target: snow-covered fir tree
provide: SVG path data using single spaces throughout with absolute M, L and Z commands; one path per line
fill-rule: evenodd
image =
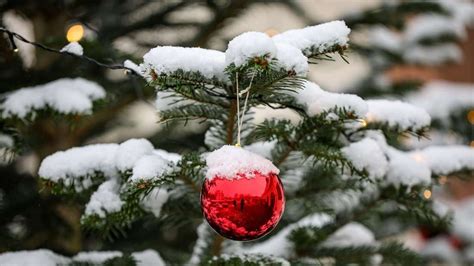
M 360 13 L 339 20 L 287 31 L 272 36 L 259 32 L 247 32 L 232 38 L 224 52 L 209 49 L 174 46 L 158 46 L 148 51 L 140 60 L 126 60 L 123 65 L 156 91 L 156 106 L 160 122 L 182 130 L 196 122 L 205 124 L 204 146 L 181 154 L 168 151 L 143 138 L 132 138 L 120 143 L 84 144 L 73 137 L 38 152 L 43 159 L 37 171 L 43 189 L 56 197 L 72 202 L 81 213 L 80 222 L 82 230 L 111 242 L 127 240 L 131 230 L 140 230 L 136 224 L 155 229 L 141 238 L 159 238 L 163 243 L 155 250 L 148 246 L 138 244 L 133 249 L 100 251 L 83 251 L 69 257 L 45 249 L 0 253 L 0 264 L 15 265 L 84 265 L 351 265 L 417 265 L 428 259 L 473 262 L 474 233 L 469 221 L 473 214 L 472 205 L 458 206 L 454 213 L 445 206 L 426 197 L 447 175 L 472 177 L 474 168 L 474 150 L 464 143 L 472 138 L 472 128 L 459 127 L 459 118 L 474 106 L 471 87 L 438 81 L 398 97 L 381 97 L 393 87 L 410 87 L 414 84 L 394 84 L 384 79 L 381 71 L 396 63 L 438 64 L 461 57 L 453 40 L 464 37 L 464 26 L 470 23 L 462 8 L 450 9 L 448 2 L 396 2 L 383 5 L 380 16 Z M 270 234 L 256 241 L 240 242 L 226 239 L 214 232 L 203 218 L 200 202 L 201 187 L 215 165 L 219 166 L 220 174 L 242 169 L 237 156 L 236 165 L 222 165 L 221 158 L 234 155 L 208 156 L 214 151 L 235 143 L 248 153 L 255 170 L 277 167 L 285 190 L 286 206 L 280 223 Z M 6 93 L 0 106 L 2 130 L 0 144 L 5 150 L 17 152 L 25 140 L 40 132 L 52 138 L 56 135 L 85 130 L 87 119 L 92 119 L 108 105 L 109 93 L 98 83 L 82 78 L 63 78 Z M 371 56 L 376 73 L 348 93 L 331 92 L 308 80 L 309 65 L 345 55 L 350 50 Z M 407 248 L 393 237 L 412 225 L 428 225 L 433 228 L 449 230 L 463 240 L 463 251 L 439 257 L 447 248 L 446 239 L 435 239 L 420 255 Z M 367 46 L 349 40 L 350 28 L 369 24 L 374 25 Z M 445 134 L 446 130 L 455 130 L 461 141 L 433 145 L 427 139 Z M 60 51 L 80 56 L 88 52 L 80 44 L 72 42 Z M 394 15 L 413 15 L 427 10 L 434 13 L 411 18 L 412 26 Z M 167 246 L 166 234 L 173 227 L 180 243 Z M 263 108 L 268 111 L 263 122 L 254 117 Z M 409 138 L 412 144 L 400 143 L 400 137 Z M 39 121 L 50 123 L 52 127 L 40 127 Z M 387 27 L 398 28 L 397 32 L 389 31 Z M 429 131 L 432 124 L 436 131 Z

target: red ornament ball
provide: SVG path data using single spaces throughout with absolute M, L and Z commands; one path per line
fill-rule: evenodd
M 270 232 L 278 223 L 283 213 L 285 202 L 283 186 L 277 174 L 271 172 L 267 174 L 261 174 L 258 170 L 250 174 L 244 174 L 238 173 L 236 178 L 229 178 L 217 176 L 206 179 L 203 185 L 201 195 L 201 205 L 203 213 L 210 226 L 221 235 L 229 239 L 243 241 L 254 240 L 263 236 Z

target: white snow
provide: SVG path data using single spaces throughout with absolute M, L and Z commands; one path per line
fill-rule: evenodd
M 321 245 L 325 247 L 338 248 L 348 247 L 367 246 L 372 246 L 376 244 L 375 237 L 373 233 L 367 228 L 361 224 L 356 222 L 352 222 L 347 224 L 340 228 L 326 239 Z
M 409 187 L 420 185 L 429 185 L 431 182 L 431 170 L 424 164 L 416 160 L 408 153 L 396 150 L 396 149 L 391 147 L 387 147 L 386 152 L 389 158 L 389 165 L 385 180 L 385 185 L 392 185 L 398 188 L 402 185 Z
M 303 89 L 302 89 L 290 94 L 294 95 L 298 103 L 306 106 L 308 115 L 313 116 L 317 115 L 329 110 L 337 107 L 346 109 L 353 112 L 357 117 L 364 117 L 367 112 L 367 104 L 360 97 L 351 94 L 333 93 L 322 90 L 317 84 L 307 81 Z
M 195 245 L 194 245 L 192 254 L 188 264 L 191 265 L 198 265 L 201 263 L 200 258 L 206 250 L 208 248 L 209 244 L 206 240 L 212 237 L 210 229 L 207 223 L 205 221 L 199 225 L 196 230 L 198 238 L 197 239 Z
M 41 164 L 38 173 L 40 177 L 56 182 L 63 181 L 65 185 L 72 185 L 76 178 L 81 177 L 94 176 L 96 172 L 100 172 L 107 176 L 113 176 L 117 174 L 115 163 L 115 155 L 118 149 L 119 145 L 115 144 L 95 144 L 82 147 L 77 147 L 69 149 L 65 151 L 60 151 L 46 157 Z M 84 183 L 85 187 L 83 188 L 87 188 L 89 183 Z
M 470 0 L 437 0 L 437 2 L 441 4 L 444 8 L 450 11 L 452 17 L 456 20 L 460 22 L 470 26 L 474 25 L 474 3 Z
M 225 66 L 225 54 L 219 51 L 199 48 L 191 48 L 168 46 L 159 46 L 152 49 L 143 56 L 144 62 L 140 65 L 141 71 L 147 79 L 151 79 L 150 72 L 153 69 L 158 75 L 165 74 L 170 74 L 178 70 L 181 70 L 189 72 L 200 72 L 204 77 L 209 78 L 215 77 L 223 81 L 227 80 L 224 72 Z
M 23 251 L 7 252 L 0 254 L 0 265 L 5 266 L 39 266 L 37 265 L 46 266 L 55 266 L 63 264 L 68 264 L 70 261 L 70 259 L 54 253 L 52 251 L 44 249 L 37 249 L 39 250 Z
M 107 260 L 117 257 L 121 257 L 123 254 L 119 251 L 88 251 L 80 252 L 71 258 L 64 257 L 49 250 L 43 249 L 36 250 L 26 251 L 7 252 L 0 254 L 0 265 L 5 266 L 51 266 L 68 265 L 72 262 L 77 262 L 88 263 L 96 265 L 100 265 Z M 160 255 L 154 250 L 149 249 L 143 251 L 130 253 L 137 260 L 137 266 L 162 266 L 166 265 Z
M 0 148 L 5 147 L 9 148 L 14 146 L 14 141 L 12 137 L 8 135 L 0 133 Z
M 276 58 L 278 61 L 279 66 L 287 71 L 295 71 L 296 75 L 302 77 L 306 77 L 309 69 L 308 63 L 308 59 L 300 50 L 293 46 L 285 43 L 277 43 L 276 45 L 277 51 Z
M 64 78 L 41 85 L 19 89 L 7 95 L 5 101 L 0 104 L 0 109 L 4 118 L 13 117 L 25 118 L 29 114 L 41 109 L 50 108 L 60 113 L 67 114 L 90 114 L 92 111 L 93 101 L 104 98 L 106 93 L 104 89 L 96 83 L 80 78 L 71 79 L 69 78 Z
M 153 145 L 148 140 L 144 139 L 130 139 L 120 144 L 115 158 L 116 164 L 119 171 L 123 172 L 127 170 L 132 169 L 136 162 L 143 156 L 147 154 L 151 154 L 154 149 Z
M 253 178 L 255 173 L 258 172 L 264 175 L 271 173 L 277 174 L 279 173 L 279 169 L 273 165 L 273 163 L 261 156 L 236 146 L 226 145 L 208 154 L 206 158 L 206 162 L 208 169 L 206 173 L 206 178 L 211 179 L 217 177 L 231 179 L 239 179 L 244 177 L 249 178 Z
M 81 147 L 77 147 L 55 153 L 45 158 L 41 164 L 39 171 L 39 176 L 46 179 L 56 182 L 62 181 L 67 185 L 76 185 L 76 190 L 79 191 L 83 188 L 88 188 L 93 183 L 87 177 L 97 176 L 97 172 L 101 173 L 107 178 L 116 177 L 119 172 L 125 172 L 130 171 L 132 175 L 132 180 L 144 179 L 148 179 L 162 175 L 168 169 L 170 169 L 172 163 L 176 162 L 181 159 L 179 155 L 160 150 L 154 150 L 153 146 L 147 139 L 131 139 L 119 144 L 97 144 Z M 79 178 L 86 178 L 79 183 Z
M 155 149 L 152 153 L 161 157 L 175 164 L 179 162 L 181 159 L 182 158 L 180 154 L 174 153 L 159 149 Z
M 273 39 L 276 43 L 286 43 L 292 45 L 301 50 L 307 55 L 315 53 L 322 53 L 335 45 L 344 46 L 348 43 L 349 39 L 348 37 L 350 30 L 346 25 L 344 21 L 333 21 L 300 29 L 290 30 L 274 36 Z
M 267 159 L 271 160 L 272 158 L 272 151 L 275 147 L 277 141 L 259 141 L 261 142 L 257 142 L 247 145 L 243 146 L 244 149 L 257 154 L 266 158 Z
M 142 70 L 139 66 L 132 61 L 130 60 L 125 60 L 123 64 L 124 66 L 125 67 L 126 67 L 133 70 L 134 71 L 138 74 L 141 75 L 143 75 Z
M 452 224 L 452 229 L 453 233 L 459 237 L 467 242 L 472 243 L 474 242 L 474 228 L 473 224 L 474 210 L 474 197 L 470 197 L 465 199 L 461 201 L 453 208 L 454 210 Z
M 94 192 L 86 206 L 85 211 L 85 215 L 89 216 L 92 215 L 97 215 L 102 218 L 105 218 L 107 214 L 108 214 L 120 211 L 121 208 L 124 203 L 120 198 L 119 193 L 120 186 L 115 179 L 106 181 L 99 186 L 97 191 Z
M 449 116 L 454 112 L 469 108 L 474 108 L 474 85 L 467 83 L 459 83 L 439 80 L 437 81 L 432 81 L 426 84 L 420 89 L 407 95 L 405 99 L 409 102 L 426 110 L 434 120 L 436 119 L 445 124 L 449 124 Z
M 84 55 L 83 54 L 83 47 L 77 42 L 72 42 L 68 44 L 61 49 L 60 52 L 65 52 L 80 56 Z
M 167 192 L 166 188 L 160 187 L 158 188 L 154 188 L 146 197 L 142 199 L 141 204 L 142 208 L 147 211 L 153 213 L 155 217 L 159 217 L 161 212 L 162 206 L 165 204 L 169 197 L 169 193 Z
M 435 66 L 449 62 L 458 62 L 462 61 L 462 52 L 459 47 L 455 44 L 451 43 L 442 43 L 444 44 L 439 44 L 428 46 L 417 45 L 404 49 L 403 58 L 408 63 L 424 65 Z
M 466 37 L 466 33 L 463 24 L 458 21 L 451 18 L 447 16 L 432 14 L 425 15 L 421 15 L 417 16 L 410 20 L 404 32 L 404 37 L 406 42 L 410 43 L 414 43 L 427 38 L 436 38 L 446 34 L 453 35 L 458 38 L 462 39 Z
M 138 159 L 133 167 L 132 174 L 130 178 L 131 181 L 151 179 L 163 175 L 169 168 L 169 162 L 160 156 L 155 154 L 150 155 L 145 155 Z
M 456 145 L 452 145 L 448 146 L 431 146 L 424 149 L 411 152 L 411 156 L 416 159 L 424 163 L 431 169 L 434 174 L 442 175 L 446 175 L 460 171 L 465 169 L 472 170 L 474 169 L 474 148 L 468 146 Z
M 164 266 L 166 265 L 164 261 L 161 257 L 159 253 L 154 250 L 150 249 L 149 249 L 139 252 L 133 252 L 132 255 L 136 261 L 137 265 L 138 266 Z
M 459 251 L 457 251 L 446 236 L 440 236 L 430 239 L 420 252 L 420 255 L 424 257 L 433 258 L 439 259 L 443 261 L 455 262 L 459 262 L 461 258 Z
M 429 114 L 425 110 L 407 103 L 402 102 L 397 100 L 397 101 L 384 100 L 380 99 L 381 100 L 367 100 L 368 108 L 368 112 L 366 116 L 367 123 L 377 122 L 375 123 L 387 124 L 391 127 L 395 127 L 401 130 L 409 130 L 407 129 L 417 130 L 430 125 L 431 120 Z
M 250 59 L 257 57 L 265 57 L 265 59 L 269 61 L 274 58 L 277 52 L 277 48 L 271 38 L 267 34 L 259 32 L 246 32 L 237 36 L 229 42 L 228 47 L 225 53 L 225 59 L 226 65 L 235 64 L 236 68 L 246 64 Z
M 292 252 L 293 244 L 289 241 L 288 237 L 292 231 L 298 228 L 303 227 L 322 227 L 328 223 L 332 222 L 333 218 L 327 214 L 321 213 L 317 213 L 309 215 L 303 218 L 299 221 L 295 223 L 291 224 L 287 226 L 281 230 L 276 234 L 270 238 L 262 242 L 253 245 L 249 247 L 243 247 L 243 253 L 260 253 L 266 255 L 272 255 L 286 258 L 289 257 Z
M 81 262 L 86 262 L 94 264 L 100 264 L 109 259 L 115 258 L 116 257 L 120 257 L 123 255 L 122 252 L 118 251 L 89 251 L 85 252 L 80 252 L 77 254 L 72 258 L 74 261 Z
M 402 36 L 382 25 L 378 25 L 370 28 L 370 30 L 368 34 L 369 42 L 372 46 L 388 51 L 395 53 L 401 52 L 402 44 Z
M 352 143 L 350 145 L 343 148 L 342 152 L 346 158 L 350 160 L 353 165 L 357 170 L 361 171 L 365 170 L 369 175 L 370 179 L 378 179 L 383 177 L 387 171 L 388 163 L 384 153 L 380 147 L 377 142 L 369 138 L 365 138 L 360 141 Z

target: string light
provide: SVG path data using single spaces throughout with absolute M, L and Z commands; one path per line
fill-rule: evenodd
M 441 186 L 442 185 L 446 184 L 447 180 L 447 176 L 440 176 L 438 182 Z
M 13 51 L 13 52 L 17 53 L 19 51 L 18 48 L 15 43 L 14 39 L 13 34 L 9 33 L 8 36 L 10 42 L 11 48 Z
M 367 122 L 366 120 L 362 119 L 358 119 L 358 121 L 361 127 L 366 127 L 368 123 Z
M 426 188 L 423 192 L 423 197 L 426 199 L 430 199 L 432 195 L 432 194 L 431 190 L 427 189 Z
M 467 115 L 467 118 L 470 124 L 474 125 L 474 110 L 470 110 Z
M 265 32 L 265 35 L 266 33 L 269 37 L 273 37 L 273 36 L 278 34 L 280 32 L 276 30 L 277 29 L 271 28 L 269 30 L 268 28 Z
M 80 41 L 83 37 L 84 33 L 84 29 L 82 25 L 80 24 L 75 24 L 71 26 L 68 28 L 66 37 L 69 42 L 76 42 Z
M 414 153 L 412 156 L 413 159 L 418 162 L 423 162 L 424 160 L 423 156 L 422 155 L 418 153 Z

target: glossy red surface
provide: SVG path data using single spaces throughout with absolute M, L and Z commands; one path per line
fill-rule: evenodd
M 256 172 L 254 178 L 249 179 L 245 177 L 231 180 L 225 178 L 217 177 L 210 180 L 208 179 L 204 182 L 201 194 L 201 206 L 204 215 L 211 227 L 221 235 L 230 239 L 243 241 L 248 240 L 253 240 L 263 236 L 271 231 L 277 224 L 283 214 L 285 202 L 283 187 L 277 175 L 272 173 L 265 175 Z

